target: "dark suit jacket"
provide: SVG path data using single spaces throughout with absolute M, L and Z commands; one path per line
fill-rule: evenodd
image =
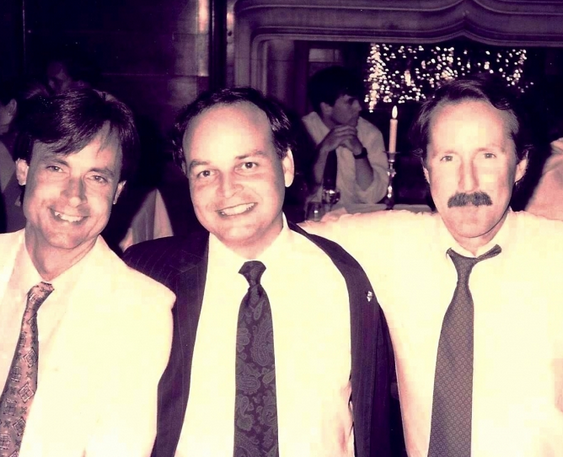
M 360 457 L 379 457 L 395 455 L 392 434 L 396 434 L 401 440 L 400 417 L 396 410 L 398 403 L 391 398 L 391 383 L 395 380 L 393 352 L 385 319 L 366 276 L 359 264 L 340 246 L 323 238 L 308 234 L 291 223 L 291 228 L 310 240 L 326 252 L 345 278 L 350 298 L 352 364 L 351 371 L 353 411 L 356 455 Z M 208 232 L 194 234 L 188 238 L 173 237 L 160 239 L 134 245 L 125 252 L 124 259 L 129 265 L 157 280 L 172 290 L 178 296 L 174 309 L 174 330 L 171 358 L 159 386 L 158 430 L 152 457 L 173 457 L 180 437 L 190 389 L 191 364 L 206 279 L 207 265 Z

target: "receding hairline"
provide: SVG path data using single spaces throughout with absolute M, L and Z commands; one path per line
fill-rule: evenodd
M 271 122 L 266 112 L 258 106 L 252 102 L 247 100 L 237 100 L 233 102 L 219 102 L 205 108 L 200 112 L 189 120 L 182 135 L 182 147 L 184 150 L 184 156 L 186 152 L 184 145 L 188 135 L 188 131 L 190 131 L 193 125 L 204 115 L 217 109 L 243 106 L 247 106 L 262 114 L 267 122 L 269 135 L 270 135 L 270 140 L 275 147 L 274 139 Z
M 516 114 L 512 109 L 503 110 L 496 107 L 489 101 L 485 98 L 469 96 L 457 99 L 445 99 L 441 100 L 437 103 L 429 114 L 428 125 L 428 147 L 431 139 L 433 126 L 435 125 L 435 117 L 448 106 L 458 106 L 465 103 L 481 103 L 487 105 L 492 108 L 502 116 L 503 123 L 508 130 L 509 137 L 513 140 L 519 129 L 520 128 Z

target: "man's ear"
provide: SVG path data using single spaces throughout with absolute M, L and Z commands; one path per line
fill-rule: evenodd
M 284 178 L 285 188 L 289 187 L 293 183 L 295 171 L 294 161 L 292 151 L 288 149 L 285 156 L 281 161 Z
M 424 158 L 420 158 L 423 171 L 425 179 L 428 184 L 430 184 L 429 176 L 429 172 L 427 166 L 426 167 L 426 162 Z
M 126 183 L 126 181 L 122 181 L 118 183 L 114 197 L 113 202 L 114 206 L 117 203 L 118 199 L 121 194 Z
M 529 163 L 528 156 L 528 152 L 530 152 L 526 150 L 523 158 L 518 162 L 516 166 L 515 177 L 515 184 L 522 180 L 526 173 Z
M 329 117 L 331 115 L 333 108 L 332 106 L 325 102 L 321 102 L 319 106 L 320 106 L 320 110 L 321 118 Z
M 29 166 L 26 161 L 22 159 L 18 159 L 16 162 L 16 176 L 18 183 L 21 187 L 26 185 Z
M 6 104 L 7 111 L 13 118 L 16 114 L 17 110 L 17 102 L 15 99 L 11 99 L 7 105 Z

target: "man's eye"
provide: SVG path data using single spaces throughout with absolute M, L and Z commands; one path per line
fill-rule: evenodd
M 196 174 L 197 179 L 198 178 L 205 178 L 211 176 L 211 174 L 210 170 L 203 170 Z
M 488 152 L 484 153 L 484 157 L 487 159 L 491 159 L 496 157 L 497 156 L 493 153 Z
M 104 184 L 108 182 L 108 180 L 104 177 L 99 175 L 95 175 L 94 177 L 93 175 L 93 180 L 99 183 Z
M 445 162 L 451 162 L 453 159 L 454 158 L 450 155 L 445 155 L 447 156 L 443 156 L 440 160 L 440 161 Z
M 50 165 L 46 167 L 46 169 L 55 172 L 59 172 L 63 170 L 58 166 L 54 165 Z
M 242 164 L 243 168 L 249 170 L 254 168 L 258 165 L 256 163 L 252 162 L 246 162 Z

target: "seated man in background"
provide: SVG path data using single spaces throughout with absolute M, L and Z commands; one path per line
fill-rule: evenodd
M 165 284 L 177 293 L 171 360 L 159 386 L 160 396 L 158 433 L 153 456 L 256 456 L 317 457 L 336 456 L 381 457 L 392 455 L 391 425 L 394 411 L 390 388 L 395 375 L 392 349 L 384 319 L 369 282 L 355 260 L 333 242 L 309 235 L 288 222 L 282 212 L 285 190 L 294 180 L 291 125 L 282 108 L 253 89 L 227 89 L 214 93 L 205 93 L 181 112 L 176 123 L 178 152 L 185 162 L 196 216 L 207 231 L 184 238 L 174 237 L 137 244 L 124 253 L 126 262 Z M 401 439 L 399 423 L 393 431 Z
M 21 98 L 17 84 L 10 81 L 0 82 L 0 196 L 3 201 L 3 205 L 0 205 L 0 233 L 15 231 L 24 227 L 25 221 L 21 206 L 21 190 L 15 175 L 15 163 L 13 154 L 16 132 L 14 126 Z
M 128 108 L 113 97 L 90 89 L 85 89 L 50 98 L 38 97 L 30 100 L 20 124 L 16 149 L 16 174 L 19 184 L 25 187 L 23 206 L 26 223 L 24 230 L 0 236 L 0 386 L 3 390 L 0 400 L 0 448 L 3 455 L 25 457 L 148 456 L 156 433 L 157 384 L 168 360 L 171 342 L 173 294 L 161 285 L 129 268 L 111 251 L 99 235 L 109 219 L 111 209 L 135 167 L 138 143 L 132 116 Z
M 542 457 L 563 455 L 563 441 L 563 222 L 542 219 L 525 212 L 511 212 L 509 205 L 514 186 L 524 177 L 531 148 L 520 108 L 504 83 L 481 76 L 447 82 L 425 101 L 412 128 L 412 143 L 421 156 L 437 212 L 416 214 L 406 211 L 387 211 L 342 216 L 338 221 L 306 224 L 306 229 L 338 241 L 357 258 L 371 279 L 387 318 L 395 350 L 400 400 L 409 457 L 499 456 Z
M 316 159 L 313 166 L 314 193 L 310 200 L 318 202 L 322 201 L 323 180 L 330 179 L 334 187 L 334 172 L 336 172 L 336 189 L 340 194 L 340 199 L 332 208 L 344 207 L 349 208 L 358 204 L 374 204 L 383 198 L 387 190 L 388 178 L 387 172 L 388 164 L 382 135 L 378 128 L 360 116 L 363 91 L 362 82 L 346 69 L 336 66 L 321 70 L 312 76 L 308 84 L 308 94 L 314 111 L 303 117 L 302 121 L 316 147 Z

